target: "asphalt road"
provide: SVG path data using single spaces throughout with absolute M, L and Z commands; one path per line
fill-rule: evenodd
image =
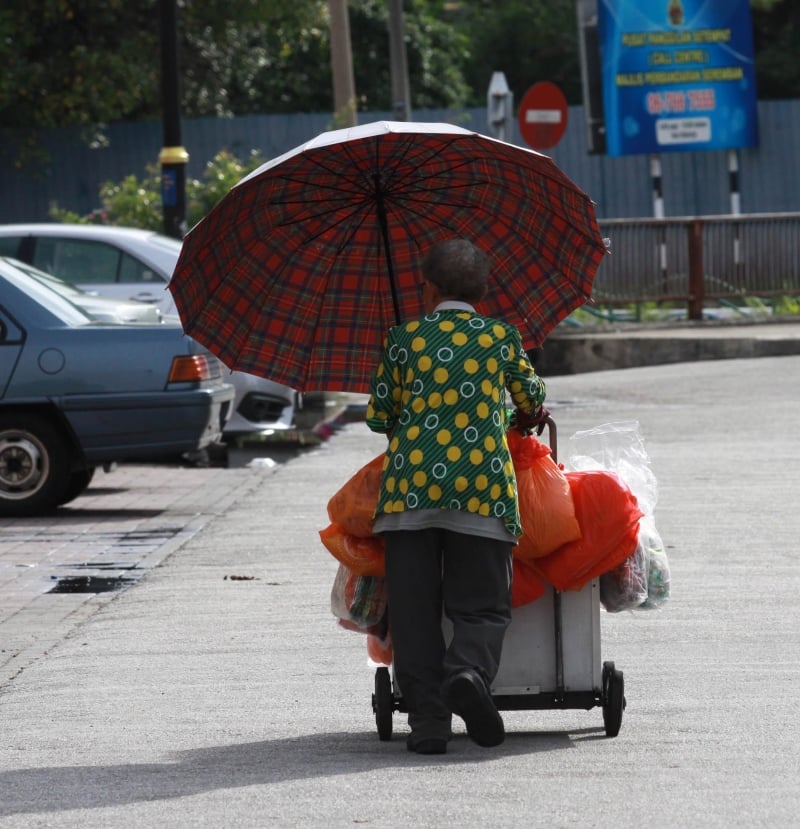
M 628 704 L 618 738 L 605 738 L 600 710 L 506 712 L 507 741 L 498 749 L 480 749 L 459 732 L 445 757 L 421 757 L 405 751 L 403 715 L 395 714 L 395 738 L 379 742 L 369 704 L 373 680 L 361 636 L 336 628 L 327 603 L 335 566 L 316 535 L 327 523 L 326 500 L 353 472 L 382 450 L 382 440 L 357 423 L 347 425 L 326 442 L 275 468 L 214 470 L 170 507 L 160 492 L 134 488 L 147 522 L 192 516 L 197 529 L 134 586 L 102 602 L 66 635 L 0 686 L 0 827 L 125 827 L 401 827 L 795 827 L 800 813 L 800 733 L 794 705 L 800 674 L 798 468 L 797 415 L 800 398 L 800 357 L 766 357 L 626 369 L 548 379 L 549 405 L 559 424 L 561 458 L 568 456 L 572 433 L 612 421 L 638 420 L 658 486 L 656 524 L 667 546 L 672 574 L 672 598 L 658 611 L 602 615 L 602 655 L 624 671 Z

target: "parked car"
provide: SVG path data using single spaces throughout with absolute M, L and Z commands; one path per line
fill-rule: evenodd
M 53 290 L 72 303 L 84 309 L 94 319 L 103 322 L 157 324 L 164 322 L 164 317 L 159 307 L 155 305 L 134 301 L 117 300 L 107 297 L 95 295 L 70 284 L 52 275 L 9 257 L 6 260 L 34 279 Z
M 14 224 L 0 226 L 0 255 L 11 256 L 86 290 L 125 300 L 134 300 L 156 304 L 165 315 L 177 313 L 170 293 L 166 288 L 181 249 L 181 243 L 177 240 L 147 230 L 93 225 L 43 223 L 39 224 Z
M 177 317 L 177 309 L 167 287 L 182 248 L 179 241 L 155 232 L 141 229 L 98 225 L 45 223 L 0 225 L 0 256 L 11 256 L 91 293 L 127 301 L 133 300 L 156 305 L 165 317 Z M 225 429 L 225 438 L 291 428 L 300 399 L 296 391 L 280 383 L 240 372 L 231 372 L 228 376 L 236 391 L 233 413 Z
M 0 516 L 36 515 L 72 500 L 87 487 L 97 466 L 126 461 L 152 461 L 200 451 L 218 440 L 231 413 L 235 389 L 225 381 L 223 365 L 175 325 L 115 324 L 101 322 L 42 282 L 15 266 L 12 260 L 0 257 Z

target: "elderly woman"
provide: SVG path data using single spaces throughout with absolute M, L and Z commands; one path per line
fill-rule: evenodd
M 489 691 L 498 670 L 505 633 L 510 621 L 511 551 L 521 531 L 515 476 L 506 438 L 506 391 L 529 424 L 544 416 L 545 387 L 523 350 L 519 330 L 505 322 L 480 315 L 473 306 L 487 293 L 490 259 L 467 239 L 452 239 L 433 245 L 422 263 L 424 316 L 388 330 L 381 359 L 372 377 L 366 425 L 389 437 L 373 531 L 385 539 L 386 571 L 395 675 L 409 712 L 408 750 L 424 754 L 445 754 L 451 734 L 451 713 L 463 718 L 469 736 L 480 746 L 496 746 L 504 740 L 504 724 Z M 442 632 L 442 611 L 452 623 L 453 638 L 447 647 Z

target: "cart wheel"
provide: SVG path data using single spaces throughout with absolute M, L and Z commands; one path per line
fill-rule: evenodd
M 624 681 L 623 672 L 615 668 L 614 662 L 604 662 L 603 667 L 603 718 L 605 730 L 607 737 L 616 737 L 620 730 L 623 714 L 626 704 L 624 693 Z
M 383 666 L 376 669 L 375 678 L 375 691 L 373 695 L 373 707 L 379 739 L 383 741 L 389 741 L 392 735 L 393 697 L 391 680 L 388 668 Z

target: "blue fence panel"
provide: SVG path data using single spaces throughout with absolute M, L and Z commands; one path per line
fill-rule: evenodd
M 0 223 L 49 220 L 49 210 L 54 206 L 85 214 L 99 206 L 99 189 L 104 181 L 119 181 L 128 175 L 145 176 L 148 166 L 156 165 L 162 142 L 162 125 L 157 121 L 109 125 L 106 145 L 92 148 L 77 128 L 59 128 L 40 131 L 40 142 L 49 157 L 38 166 L 16 169 L 17 145 L 25 137 L 18 131 L 0 130 Z M 759 148 L 737 151 L 742 213 L 800 212 L 800 114 L 800 100 L 759 102 Z M 559 144 L 547 152 L 570 177 L 596 201 L 599 219 L 638 218 L 653 216 L 653 183 L 648 156 L 611 157 L 588 155 L 583 107 L 569 107 L 567 131 Z M 219 118 L 184 119 L 182 126 L 183 143 L 190 155 L 187 176 L 200 177 L 207 162 L 223 148 L 244 159 L 253 149 L 269 160 L 332 126 L 330 113 L 287 115 L 253 115 L 227 119 Z M 729 214 L 731 207 L 727 152 L 666 153 L 661 157 L 664 216 Z M 460 110 L 415 110 L 411 116 L 417 121 L 450 121 L 486 134 L 488 130 L 486 108 Z M 392 118 L 391 112 L 359 113 L 359 123 Z M 513 143 L 523 144 L 515 121 L 511 129 Z

